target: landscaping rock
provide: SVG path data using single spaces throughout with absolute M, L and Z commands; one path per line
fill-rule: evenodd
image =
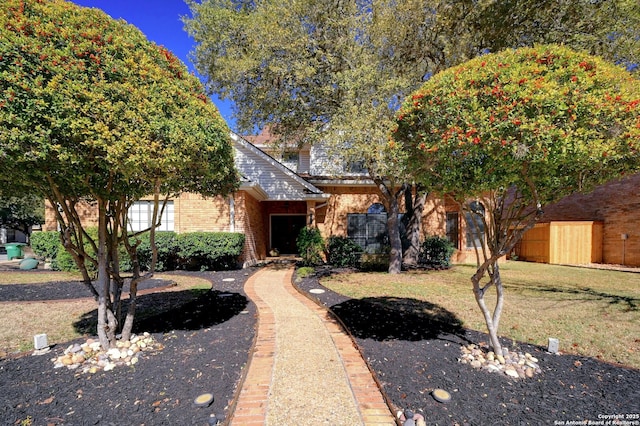
M 119 366 L 126 365 L 134 365 L 138 363 L 140 354 L 144 351 L 161 350 L 163 346 L 156 343 L 153 338 L 148 332 L 141 336 L 133 336 L 130 341 L 118 341 L 115 348 L 112 348 L 107 351 L 102 350 L 99 342 L 89 339 L 81 344 L 75 344 L 68 347 L 61 356 L 51 359 L 54 363 L 54 368 L 66 367 L 70 369 L 77 369 L 82 367 L 81 372 L 93 374 L 101 370 L 106 371 L 110 371 Z
M 528 353 L 510 351 L 506 348 L 503 348 L 502 354 L 496 354 L 491 351 L 486 351 L 474 344 L 469 344 L 460 348 L 461 355 L 458 361 L 464 364 L 470 364 L 473 368 L 484 370 L 488 372 L 505 374 L 507 376 L 516 379 L 522 379 L 531 378 L 537 373 L 541 373 L 537 358 Z

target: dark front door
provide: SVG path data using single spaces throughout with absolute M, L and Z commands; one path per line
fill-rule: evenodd
M 296 254 L 297 252 L 296 240 L 300 231 L 306 224 L 306 215 L 273 215 L 271 218 L 271 249 L 276 249 L 282 254 Z

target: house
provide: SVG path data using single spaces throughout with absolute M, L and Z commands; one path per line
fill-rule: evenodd
M 613 181 L 597 187 L 590 193 L 571 195 L 552 205 L 546 207 L 544 215 L 539 224 L 524 235 L 522 240 L 513 253 L 518 259 L 557 264 L 578 264 L 599 263 L 632 266 L 640 266 L 640 173 L 625 178 Z
M 171 230 L 179 233 L 200 231 L 215 232 L 243 232 L 246 237 L 243 264 L 250 265 L 266 259 L 273 248 L 284 254 L 296 254 L 296 239 L 301 228 L 308 225 L 317 226 L 325 239 L 333 235 L 350 237 L 369 252 L 380 250 L 386 229 L 386 209 L 377 189 L 365 170 L 357 165 L 340 164 L 320 145 L 275 149 L 267 131 L 256 136 L 244 138 L 232 132 L 236 166 L 241 175 L 241 185 L 237 192 L 227 197 L 204 198 L 198 194 L 185 193 L 170 201 L 165 210 L 160 230 Z M 432 196 L 427 202 L 423 224 L 423 234 L 447 236 L 458 249 L 453 258 L 458 262 L 475 262 L 473 243 L 467 238 L 457 205 Z M 131 208 L 129 216 L 133 230 L 145 229 L 149 225 L 153 203 L 142 199 Z M 52 208 L 47 208 L 45 230 L 55 230 L 57 226 Z M 88 208 L 80 213 L 86 224 L 96 223 L 95 212 Z

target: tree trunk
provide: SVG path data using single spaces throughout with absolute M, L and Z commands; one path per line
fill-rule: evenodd
M 389 211 L 387 213 L 387 232 L 391 249 L 389 257 L 389 267 L 388 272 L 392 274 L 396 274 L 401 272 L 402 264 L 402 244 L 400 236 L 398 219 L 399 211 L 398 197 L 404 193 L 404 186 L 394 194 L 388 185 L 382 179 L 373 177 L 373 179 L 385 201 Z
M 97 256 L 98 266 L 98 270 L 96 286 L 100 289 L 98 300 L 98 319 L 97 332 L 99 340 L 103 349 L 108 350 L 111 346 L 111 341 L 110 336 L 113 335 L 113 330 L 110 330 L 109 308 L 108 300 L 110 289 L 110 280 L 108 270 L 108 253 L 106 245 L 107 234 L 106 215 L 106 210 L 104 200 L 98 200 L 98 251 Z
M 471 279 L 475 298 L 484 318 L 490 338 L 491 346 L 495 354 L 503 355 L 502 348 L 497 334 L 503 305 L 504 292 L 497 263 L 498 259 L 491 257 L 481 265 Z M 485 302 L 485 292 L 493 286 L 496 288 L 496 305 L 492 314 Z M 481 285 L 481 281 L 485 274 L 492 269 L 494 271 L 489 274 L 490 282 L 484 286 Z
M 388 273 L 393 274 L 397 274 L 401 272 L 402 264 L 402 245 L 400 236 L 398 214 L 399 216 L 399 206 L 396 198 L 393 196 L 389 203 L 389 211 L 387 215 L 387 227 L 391 249 L 390 253 Z
M 415 200 L 411 202 L 412 207 L 410 212 L 407 212 L 410 216 L 406 226 L 407 241 L 408 245 L 403 255 L 403 264 L 410 266 L 417 266 L 420 249 L 421 223 L 428 192 L 418 192 L 415 196 Z M 412 195 L 408 189 L 408 198 L 412 198 Z
M 122 330 L 122 340 L 126 341 L 130 340 L 135 317 L 135 314 L 137 302 L 137 292 L 138 278 L 131 279 L 129 297 L 129 302 L 128 309 Z

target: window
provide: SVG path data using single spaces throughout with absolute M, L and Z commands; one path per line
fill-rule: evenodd
M 288 151 L 283 153 L 282 158 L 282 163 L 288 168 L 292 170 L 297 172 L 299 161 L 299 153 L 297 152 Z
M 485 214 L 485 210 L 483 205 L 477 201 L 474 201 L 469 204 L 470 212 L 465 212 L 465 219 L 467 224 L 466 235 L 466 248 L 482 247 L 484 243 L 485 233 L 483 218 Z
M 153 215 L 154 203 L 153 201 L 136 201 L 130 208 L 128 213 L 129 227 L 129 231 L 141 231 L 149 228 L 151 225 Z M 174 206 L 173 201 L 169 201 L 166 205 L 161 219 L 161 223 L 157 230 L 162 231 L 174 231 Z
M 388 244 L 387 231 L 386 225 L 387 219 L 387 214 L 382 204 L 378 203 L 374 203 L 369 207 L 368 212 L 363 214 L 355 213 L 347 215 L 347 237 L 357 243 L 365 252 L 372 253 L 380 252 L 384 246 Z
M 386 210 L 384 206 L 380 203 L 374 203 L 368 208 L 367 213 L 372 214 L 380 214 L 385 213 L 386 215 Z
M 453 244 L 456 249 L 459 249 L 460 244 L 459 239 L 459 212 L 446 212 L 446 238 Z
M 386 224 L 387 216 L 386 212 L 379 214 L 348 214 L 348 225 L 347 230 L 348 238 L 352 240 L 360 246 L 365 252 L 372 253 L 380 252 L 382 248 L 387 242 Z
M 364 164 L 364 160 L 360 160 L 356 161 L 352 161 L 347 163 L 346 171 L 353 174 L 363 174 L 367 173 L 367 170 Z

